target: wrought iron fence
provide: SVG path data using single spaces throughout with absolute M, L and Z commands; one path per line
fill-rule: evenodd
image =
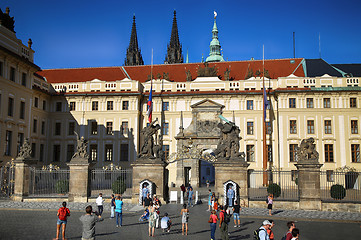
M 7 198 L 12 196 L 14 192 L 15 174 L 15 167 L 13 163 L 11 161 L 10 163 L 0 168 L 0 197 L 5 197 Z
M 325 202 L 361 202 L 361 172 L 351 171 L 335 171 L 329 170 L 327 171 L 321 171 L 320 182 L 321 200 Z M 335 185 L 342 185 L 339 189 L 334 188 L 332 192 L 331 187 Z
M 277 200 L 294 201 L 299 201 L 299 195 L 297 183 L 298 179 L 297 171 L 279 171 L 275 170 L 269 171 L 264 171 L 248 170 L 248 182 L 249 200 L 265 200 L 268 194 L 267 191 L 267 186 L 272 183 L 276 183 L 280 186 L 281 190 L 280 196 L 276 198 Z M 267 181 L 265 185 L 263 181 L 264 175 L 268 176 L 267 177 Z
M 69 170 L 51 169 L 40 169 L 30 168 L 30 178 L 29 195 L 32 196 L 63 196 L 68 194 L 69 188 L 69 180 L 70 172 Z
M 109 196 L 113 193 L 118 194 L 122 194 L 124 198 L 124 196 L 131 196 L 132 192 L 132 169 L 112 169 L 108 170 L 104 169 L 92 169 L 91 172 L 91 184 L 90 182 L 91 189 L 91 196 L 96 196 L 100 193 L 103 193 L 103 195 Z

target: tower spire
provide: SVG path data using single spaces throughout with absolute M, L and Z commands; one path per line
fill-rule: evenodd
M 140 48 L 138 46 L 137 34 L 136 30 L 135 15 L 133 17 L 133 21 L 130 40 L 129 46 L 127 50 L 126 57 L 124 65 L 128 66 L 139 65 L 144 65 L 144 61 L 143 61 Z
M 223 57 L 221 54 L 221 47 L 220 43 L 218 39 L 218 29 L 216 24 L 216 20 L 217 14 L 214 10 L 214 23 L 212 31 L 212 40 L 210 44 L 210 53 L 206 60 L 206 62 L 220 62 L 224 61 Z
M 183 63 L 182 47 L 179 41 L 178 29 L 177 25 L 176 12 L 174 9 L 173 25 L 172 26 L 171 36 L 169 44 L 167 46 L 167 54 L 164 62 L 167 63 L 171 64 L 176 63 Z

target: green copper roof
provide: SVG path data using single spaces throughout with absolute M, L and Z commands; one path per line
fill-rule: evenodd
M 224 61 L 223 57 L 221 54 L 221 47 L 220 43 L 218 39 L 218 31 L 216 23 L 216 15 L 214 18 L 214 23 L 212 31 L 212 40 L 210 43 L 210 51 L 209 55 L 206 59 L 206 62 L 220 62 Z

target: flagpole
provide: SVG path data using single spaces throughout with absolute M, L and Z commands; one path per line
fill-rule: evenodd
M 267 167 L 267 151 L 266 132 L 266 105 L 267 97 L 265 88 L 264 73 L 265 75 L 264 60 L 264 44 L 263 47 L 263 72 L 262 76 L 263 88 L 263 186 L 267 186 L 268 180 L 267 171 L 266 173 Z

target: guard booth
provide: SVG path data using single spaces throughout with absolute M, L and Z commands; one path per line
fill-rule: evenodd
M 156 194 L 156 189 L 155 184 L 151 181 L 147 179 L 146 179 L 142 181 L 141 180 L 139 187 L 139 205 L 142 205 L 142 191 L 145 185 L 148 189 L 149 193 L 151 197 L 155 194 Z
M 223 195 L 224 193 L 223 203 L 224 205 L 228 204 L 228 201 L 227 192 L 230 186 L 234 190 L 235 194 L 235 197 L 233 201 L 237 200 L 239 203 L 239 187 L 234 181 L 230 180 L 229 180 L 223 183 Z

